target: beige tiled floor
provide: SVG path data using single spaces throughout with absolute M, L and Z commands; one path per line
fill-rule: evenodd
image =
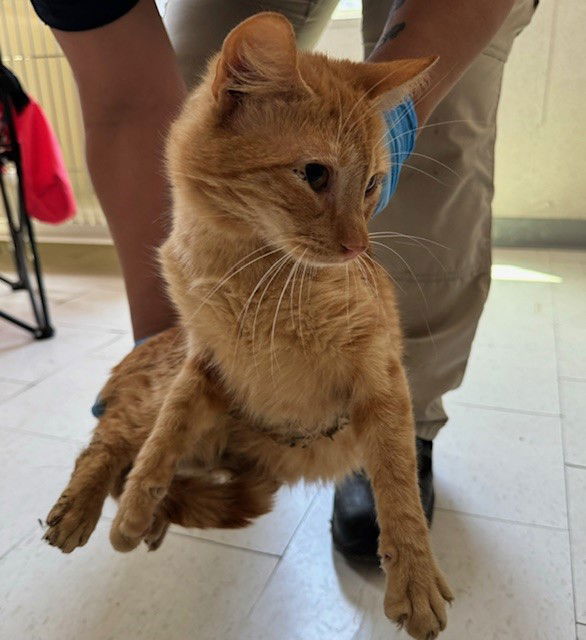
M 114 270 L 101 266 L 96 276 L 89 257 L 80 249 L 81 274 L 70 275 L 60 262 L 47 277 L 58 336 L 46 342 L 31 342 L 26 334 L 2 322 L 0 327 L 0 640 L 389 640 L 407 637 L 385 620 L 381 610 L 382 582 L 379 572 L 347 564 L 332 548 L 329 533 L 332 488 L 301 487 L 280 492 L 276 510 L 245 531 L 173 531 L 159 552 L 119 555 L 110 550 L 106 527 L 115 505 L 107 504 L 101 524 L 86 547 L 67 557 L 42 543 L 40 522 L 67 479 L 75 455 L 93 427 L 88 408 L 111 366 L 131 347 L 122 283 Z M 586 252 L 498 250 L 494 262 L 524 269 L 499 268 L 495 279 L 464 386 L 446 399 L 453 419 L 435 443 L 435 469 L 438 507 L 433 530 L 434 547 L 457 595 L 445 640 L 586 640 Z M 0 308 L 23 312 L 27 302 L 0 288 Z

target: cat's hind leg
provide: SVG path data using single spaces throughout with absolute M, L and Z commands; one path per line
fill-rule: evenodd
M 94 436 L 90 444 L 77 458 L 74 470 L 67 486 L 47 516 L 46 521 L 47 529 L 43 538 L 51 545 L 59 548 L 67 554 L 86 544 L 100 517 L 105 499 L 124 471 L 132 462 L 132 445 L 112 435 L 118 431 L 117 425 L 108 424 L 104 418 L 98 425 Z

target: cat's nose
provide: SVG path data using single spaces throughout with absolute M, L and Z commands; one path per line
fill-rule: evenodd
M 367 244 L 342 244 L 341 246 L 343 258 L 347 260 L 353 259 L 362 253 L 367 249 Z

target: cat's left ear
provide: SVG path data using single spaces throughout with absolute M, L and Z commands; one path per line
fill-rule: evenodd
M 230 98 L 239 95 L 285 92 L 299 90 L 306 87 L 299 73 L 297 59 L 297 50 L 294 31 L 291 24 L 283 15 L 273 12 L 263 12 L 249 18 L 233 29 L 225 39 L 217 63 L 215 77 L 212 84 L 212 93 L 219 104 L 230 102 Z
M 365 63 L 359 65 L 358 82 L 364 89 L 369 97 L 374 98 L 381 97 L 384 108 L 390 108 L 405 98 L 425 86 L 429 71 L 439 59 L 438 55 L 420 58 L 395 60 L 387 62 Z

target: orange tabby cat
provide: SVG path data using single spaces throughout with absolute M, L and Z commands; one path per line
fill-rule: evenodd
M 169 169 L 174 191 L 174 227 L 160 254 L 170 293 L 180 313 L 180 326 L 146 341 L 116 367 L 102 394 L 107 407 L 89 447 L 79 456 L 70 483 L 47 518 L 47 540 L 67 552 L 85 544 L 95 526 L 108 492 L 121 498 L 111 532 L 113 547 L 126 552 L 145 540 L 151 549 L 159 547 L 170 521 L 187 527 L 238 527 L 270 509 L 274 492 L 285 482 L 338 479 L 355 469 L 365 468 L 373 484 L 380 532 L 379 551 L 387 577 L 384 612 L 417 639 L 433 639 L 446 624 L 445 602 L 453 597 L 432 555 L 417 486 L 414 430 L 409 393 L 401 361 L 402 345 L 393 291 L 386 274 L 368 255 L 367 223 L 374 211 L 389 162 L 382 111 L 412 88 L 433 58 L 364 65 L 297 51 L 292 27 L 281 15 L 263 12 L 232 30 L 172 130 L 168 147 Z

